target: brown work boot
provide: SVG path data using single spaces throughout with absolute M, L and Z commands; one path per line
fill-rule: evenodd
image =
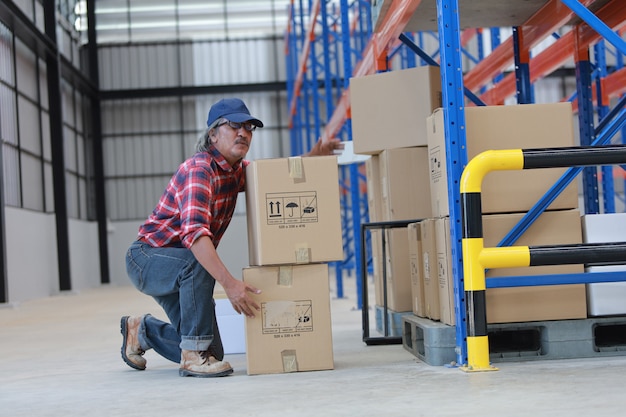
M 122 358 L 126 364 L 135 369 L 140 370 L 146 370 L 146 361 L 142 356 L 145 352 L 141 347 L 138 338 L 138 329 L 143 316 L 134 317 L 125 316 L 121 318 L 121 333 L 123 337 L 123 342 L 121 350 Z
M 182 350 L 181 355 L 181 362 L 179 370 L 179 376 L 209 377 L 216 377 L 225 376 L 233 373 L 233 369 L 229 363 L 225 361 L 219 361 L 214 357 L 210 355 L 207 351 L 196 351 Z

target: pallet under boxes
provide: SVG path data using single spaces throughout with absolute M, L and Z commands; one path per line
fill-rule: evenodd
M 488 325 L 488 334 L 490 350 L 490 361 L 495 362 L 585 358 L 613 356 L 626 356 L 626 316 L 567 320 L 495 324 Z M 438 366 L 456 363 L 456 327 L 412 315 L 406 315 L 402 317 L 403 323 L 403 347 L 427 364 Z

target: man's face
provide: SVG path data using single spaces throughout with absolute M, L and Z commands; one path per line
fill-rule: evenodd
M 252 138 L 252 132 L 245 129 L 242 124 L 241 127 L 237 128 L 232 127 L 228 122 L 217 127 L 214 134 L 211 138 L 212 143 L 231 165 L 231 166 L 245 157 L 249 149 Z

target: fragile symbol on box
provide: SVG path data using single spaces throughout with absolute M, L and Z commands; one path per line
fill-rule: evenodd
M 286 333 L 309 332 L 313 331 L 312 308 L 312 300 L 300 300 L 298 301 L 270 301 L 262 303 L 261 307 L 262 313 L 262 334 L 268 334 Z
M 266 203 L 267 221 L 268 225 L 281 224 L 306 223 L 318 222 L 317 195 L 316 191 L 304 192 L 270 193 L 266 194 Z

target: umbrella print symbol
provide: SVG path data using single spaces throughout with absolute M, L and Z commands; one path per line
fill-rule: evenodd
M 299 207 L 297 203 L 293 202 L 290 202 L 284 207 L 292 209 L 291 210 L 290 218 L 291 217 L 293 217 L 293 209 Z

